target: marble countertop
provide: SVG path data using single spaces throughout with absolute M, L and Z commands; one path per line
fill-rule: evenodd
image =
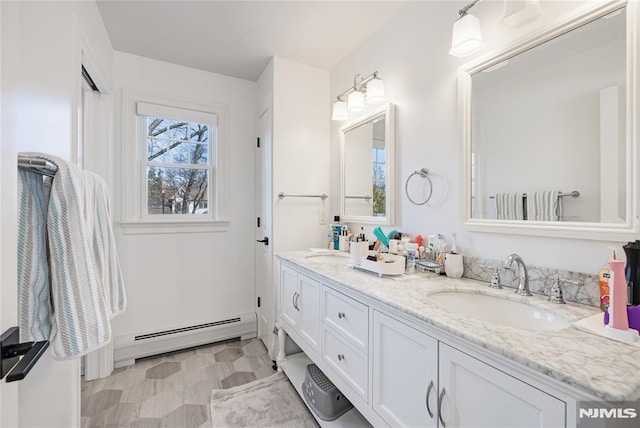
M 380 278 L 374 274 L 351 268 L 347 264 L 349 259 L 341 254 L 323 255 L 309 251 L 279 252 L 278 257 L 305 268 L 348 289 L 354 290 L 426 323 L 508 358 L 525 366 L 608 401 L 634 400 L 640 396 L 640 348 L 628 345 L 581 331 L 572 326 L 559 330 L 541 331 L 527 330 L 481 321 L 446 311 L 430 301 L 429 296 L 442 291 L 462 291 L 494 295 L 522 302 L 545 309 L 562 316 L 573 322 L 598 313 L 598 308 L 575 304 L 558 305 L 548 302 L 546 297 L 538 295 L 527 297 L 515 295 L 511 289 L 494 290 L 485 283 L 469 279 L 452 279 L 435 274 L 407 275 Z

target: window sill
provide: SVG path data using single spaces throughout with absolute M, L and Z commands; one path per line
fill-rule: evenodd
M 171 234 L 194 233 L 203 233 L 226 232 L 230 221 L 225 220 L 141 220 L 139 221 L 129 221 L 121 222 L 120 226 L 123 234 L 128 235 L 153 234 Z

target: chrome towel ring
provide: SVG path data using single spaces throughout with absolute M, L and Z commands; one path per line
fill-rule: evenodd
M 409 175 L 406 181 L 405 186 L 405 192 L 407 197 L 410 202 L 416 205 L 423 205 L 427 203 L 431 199 L 433 190 L 433 185 L 431 180 L 428 174 L 429 172 L 427 168 L 422 168 L 422 169 L 414 171 Z M 427 180 L 429 184 L 429 189 L 428 194 L 426 198 L 423 202 L 417 202 L 412 199 L 409 194 L 408 187 L 410 179 L 415 175 L 419 175 L 422 178 Z

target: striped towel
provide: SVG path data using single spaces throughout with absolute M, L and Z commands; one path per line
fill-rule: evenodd
M 541 221 L 559 221 L 562 216 L 561 208 L 559 200 L 559 191 L 543 191 L 541 192 L 529 192 L 526 199 L 527 209 L 527 216 L 528 220 Z
M 26 156 L 48 160 L 56 165 L 58 169 L 52 183 L 47 216 L 48 238 L 50 256 L 51 284 L 53 308 L 51 340 L 55 358 L 60 359 L 76 358 L 102 347 L 111 340 L 110 318 L 126 309 L 126 300 L 109 217 L 109 208 L 104 181 L 96 175 L 85 171 L 57 157 L 40 153 L 27 153 Z
M 43 176 L 35 172 L 18 168 L 18 197 L 19 201 L 17 263 L 18 301 L 18 324 L 20 329 L 21 341 L 40 341 L 49 339 L 51 328 L 50 285 L 46 238 L 46 222 L 48 198 L 43 189 Z
M 127 304 L 123 278 L 115 245 L 110 212 L 108 191 L 106 183 L 99 175 L 91 174 L 96 198 L 94 206 L 86 208 L 95 209 L 89 217 L 94 219 L 93 236 L 93 245 L 98 279 L 102 284 L 110 317 L 117 315 L 125 310 Z
M 523 194 L 515 192 L 513 193 L 497 193 L 495 197 L 497 217 L 498 220 L 524 220 L 523 203 Z

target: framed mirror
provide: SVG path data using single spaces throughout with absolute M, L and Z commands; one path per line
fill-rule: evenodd
M 468 230 L 610 240 L 635 239 L 640 231 L 638 213 L 638 71 L 638 2 L 614 1 L 600 6 L 501 52 L 462 67 L 459 74 L 461 118 L 464 142 L 462 207 L 465 226 Z
M 341 221 L 366 224 L 391 225 L 394 220 L 394 197 L 395 110 L 393 104 L 387 104 L 370 113 L 340 127 L 341 141 Z

